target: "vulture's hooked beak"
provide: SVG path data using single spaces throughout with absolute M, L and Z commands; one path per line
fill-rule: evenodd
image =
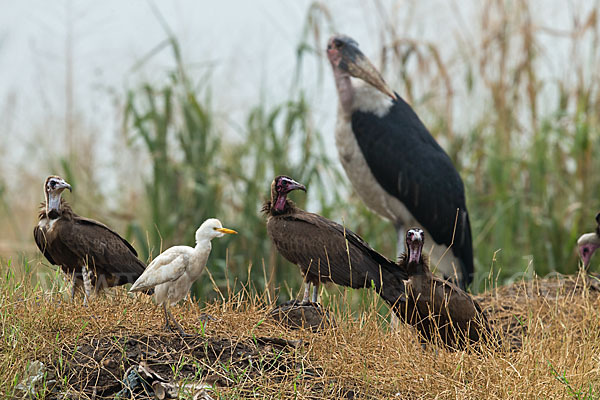
M 67 189 L 71 192 L 72 192 L 72 188 L 70 184 L 69 185 L 66 181 L 62 181 L 55 186 L 55 191 L 56 189 L 61 190 Z
M 366 82 L 394 100 L 398 98 L 384 80 L 379 72 L 371 62 L 359 49 L 354 43 L 347 43 L 339 50 L 341 57 L 338 67 L 352 76 L 360 79 Z
M 299 183 L 295 181 L 291 181 L 287 188 L 288 188 L 288 191 L 299 190 L 306 192 L 306 187 L 302 184 Z
M 221 227 L 223 228 L 215 228 L 216 231 L 226 234 L 237 234 L 238 232 L 234 230 Z

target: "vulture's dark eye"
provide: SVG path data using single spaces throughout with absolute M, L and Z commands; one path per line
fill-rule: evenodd
M 337 48 L 339 48 L 343 47 L 344 43 L 343 42 L 339 40 L 335 40 L 334 43 Z
M 51 181 L 50 184 L 50 185 L 53 189 L 56 185 L 56 181 Z

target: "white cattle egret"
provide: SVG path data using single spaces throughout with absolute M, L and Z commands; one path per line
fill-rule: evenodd
M 148 266 L 145 271 L 134 283 L 130 291 L 135 292 L 154 288 L 155 301 L 158 305 L 162 305 L 165 313 L 166 328 L 171 330 L 170 319 L 174 324 L 180 334 L 185 335 L 181 326 L 174 318 L 167 307 L 175 304 L 188 294 L 193 283 L 201 274 L 204 269 L 211 250 L 211 239 L 221 237 L 225 234 L 237 234 L 234 230 L 223 228 L 221 222 L 217 219 L 207 219 L 198 229 L 195 234 L 196 244 L 194 248 L 187 246 L 175 246 L 168 249 L 155 258 Z

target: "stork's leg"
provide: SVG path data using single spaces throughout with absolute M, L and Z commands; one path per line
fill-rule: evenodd
M 304 294 L 302 302 L 302 304 L 307 304 L 309 303 L 310 295 L 310 282 L 306 281 L 305 282 L 305 287 Z
M 318 283 L 314 285 L 313 284 L 313 288 L 311 302 L 316 303 L 318 302 L 318 295 L 319 283 Z
M 86 264 L 83 264 L 82 268 L 83 282 L 85 295 L 84 300 L 84 305 L 87 305 L 88 301 L 88 298 L 90 298 L 92 289 L 90 276 L 90 272 Z
M 398 237 L 397 242 L 397 259 L 399 259 L 401 255 L 405 252 L 405 238 L 406 232 L 403 224 L 399 223 L 395 225 L 397 232 Z M 393 313 L 392 311 L 390 321 L 390 328 L 392 332 L 399 331 L 400 321 L 394 311 Z

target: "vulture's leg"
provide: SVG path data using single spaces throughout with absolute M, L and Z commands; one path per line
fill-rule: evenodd
M 87 305 L 88 301 L 88 298 L 91 298 L 91 293 L 92 289 L 90 276 L 90 272 L 86 263 L 84 263 L 82 267 L 83 282 L 85 295 L 84 300 L 84 305 Z
M 318 302 L 318 295 L 319 283 L 318 283 L 314 285 L 313 284 L 313 288 L 311 302 L 316 303 Z
M 75 272 L 74 270 L 71 276 L 71 284 L 72 282 L 71 289 L 71 300 L 74 301 L 76 289 L 76 283 Z
M 306 304 L 309 303 L 310 295 L 310 282 L 306 281 L 305 282 L 305 286 L 304 295 L 303 297 L 302 304 Z
M 399 330 L 400 322 L 400 321 L 395 312 L 392 311 L 390 321 L 390 328 L 392 332 L 396 332 Z

